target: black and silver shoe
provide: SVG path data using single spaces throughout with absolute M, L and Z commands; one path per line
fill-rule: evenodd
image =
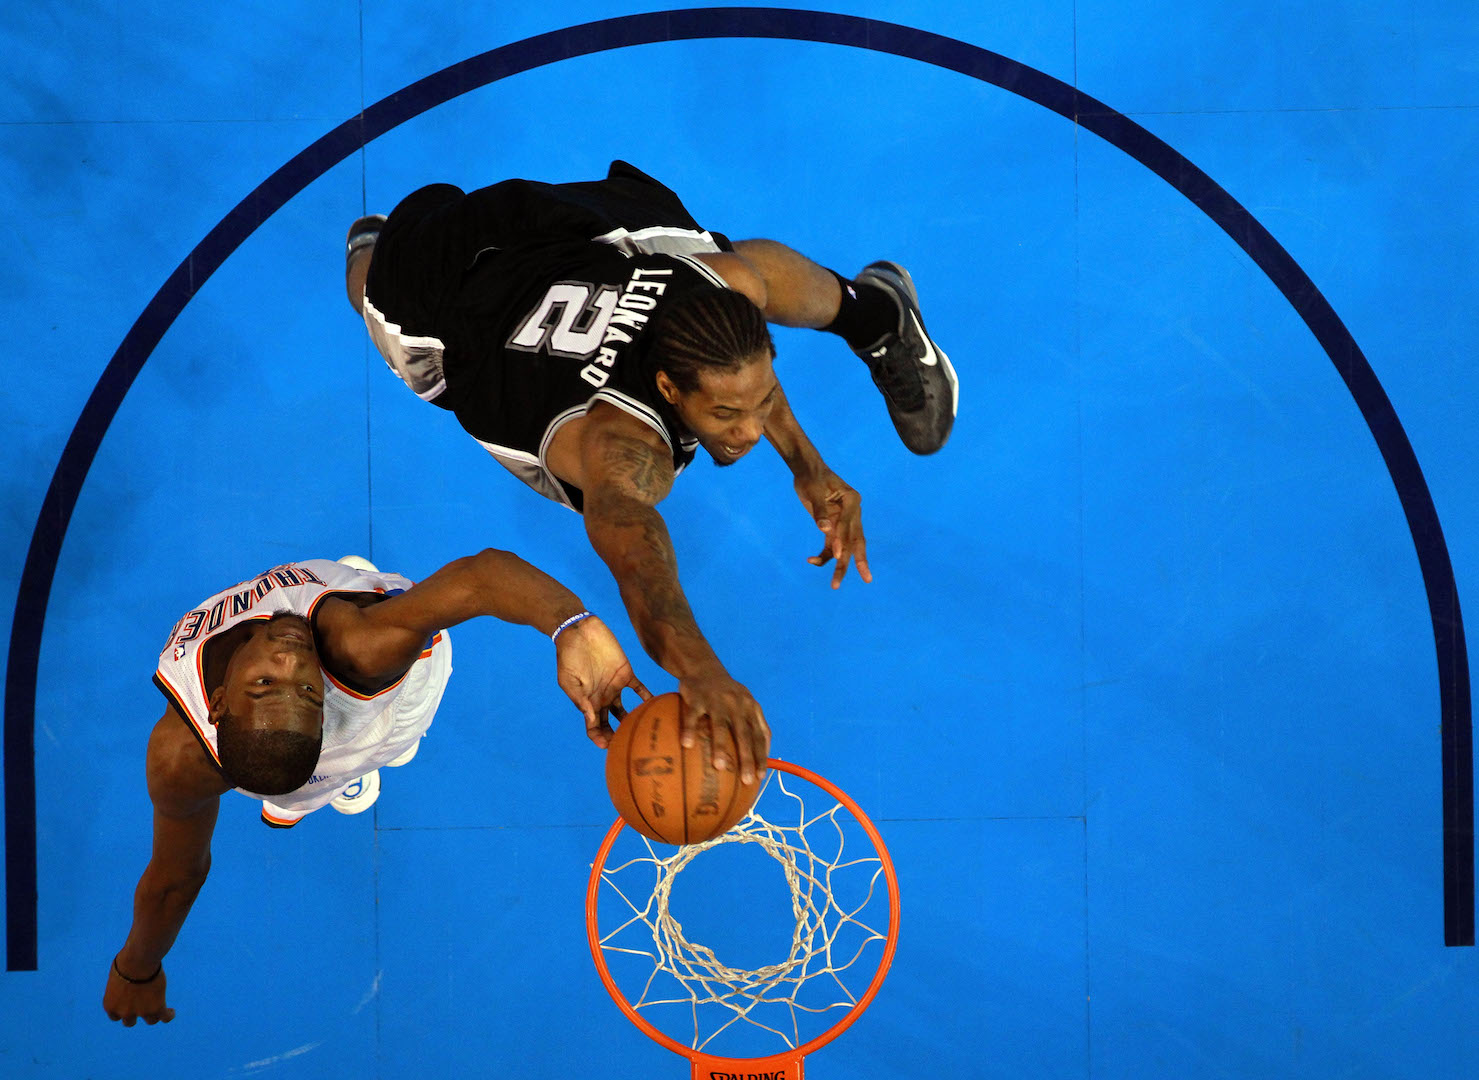
M 346 239 L 346 262 L 350 261 L 358 250 L 374 244 L 387 219 L 383 213 L 357 218 L 349 228 Z
M 854 279 L 883 289 L 893 296 L 900 310 L 898 331 L 888 334 L 868 348 L 854 351 L 867 363 L 875 383 L 885 398 L 888 412 L 902 441 L 910 451 L 922 455 L 934 453 L 944 445 L 953 426 L 958 404 L 958 379 L 947 357 L 927 336 L 912 281 L 906 269 L 888 260 L 870 263 Z
M 347 299 L 354 310 L 362 315 L 364 310 L 364 292 L 367 279 L 367 259 L 360 258 L 361 254 L 372 252 L 387 219 L 385 215 L 375 214 L 356 219 L 350 227 L 346 236 L 345 267 L 345 279 Z

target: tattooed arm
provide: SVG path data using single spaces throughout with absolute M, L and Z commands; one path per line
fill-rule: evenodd
M 680 585 L 672 542 L 656 504 L 670 492 L 674 477 L 671 452 L 654 429 L 613 407 L 598 403 L 587 415 L 580 445 L 586 531 L 593 547 L 613 572 L 629 615 L 646 652 L 678 680 L 683 704 L 683 742 L 689 746 L 705 731 L 712 730 L 712 760 L 717 768 L 736 768 L 747 780 L 761 769 L 768 753 L 769 731 L 759 706 L 749 691 L 731 677 L 701 633 Z

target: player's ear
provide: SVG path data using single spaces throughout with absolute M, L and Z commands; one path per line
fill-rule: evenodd
M 209 723 L 213 726 L 217 726 L 226 711 L 224 699 L 225 695 L 224 686 L 219 686 L 209 695 L 208 702 L 209 709 L 208 716 Z
M 659 392 L 669 404 L 676 404 L 680 393 L 677 387 L 665 371 L 659 370 L 655 377 L 655 383 Z

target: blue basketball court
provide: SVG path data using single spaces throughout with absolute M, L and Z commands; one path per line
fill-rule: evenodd
M 343 231 L 425 183 L 593 179 L 623 157 L 677 190 L 702 224 L 735 237 L 774 237 L 847 274 L 883 257 L 906 265 L 962 383 L 958 424 L 939 455 L 916 459 L 899 444 L 865 368 L 833 336 L 777 330 L 777 370 L 797 416 L 831 466 L 863 495 L 872 585 L 808 566 L 819 539 L 777 455 L 763 449 L 721 473 L 700 455 L 662 506 L 699 625 L 771 722 L 773 754 L 821 773 L 875 820 L 898 867 L 902 922 L 894 968 L 868 1012 L 805 1065 L 808 1077 L 1464 1079 L 1479 1075 L 1467 658 L 1458 601 L 1479 595 L 1478 210 L 1479 14 L 1456 0 L 1227 5 L 1156 0 L 848 1 L 822 12 L 570 0 L 560 5 L 244 1 L 233 5 L 14 5 L 2 15 L 0 310 L 12 336 L 0 564 L 5 703 L 7 970 L 0 974 L 0 1076 L 76 1080 L 374 1077 L 686 1077 L 688 1064 L 638 1033 L 601 988 L 585 942 L 585 881 L 612 814 L 601 759 L 556 683 L 550 643 L 535 632 L 485 620 L 454 630 L 456 675 L 415 762 L 384 773 L 379 803 L 355 818 L 323 810 L 287 833 L 263 828 L 252 800 L 224 796 L 209 880 L 166 962 L 173 1024 L 126 1029 L 104 1017 L 101 996 L 151 844 L 143 748 L 164 703 L 149 679 L 170 626 L 205 595 L 284 561 L 358 554 L 414 579 L 488 545 L 515 551 L 567 583 L 610 622 L 653 691 L 676 686 L 641 650 L 576 514 L 534 495 L 388 372 L 343 296 Z

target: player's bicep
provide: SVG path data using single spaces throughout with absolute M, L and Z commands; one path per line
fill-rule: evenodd
M 184 719 L 171 706 L 152 732 L 146 762 L 148 788 L 153 810 L 153 852 L 150 860 L 155 872 L 171 878 L 203 877 L 210 867 L 210 847 L 219 809 L 219 797 L 228 787 L 194 736 L 188 732 Z
M 465 560 L 458 560 L 402 594 L 365 607 L 336 599 L 321 606 L 317 625 L 321 642 L 321 658 L 334 672 L 367 690 L 376 688 L 379 682 L 402 675 L 420 655 L 433 633 L 470 617 L 471 601 L 469 590 L 456 579 L 456 571 Z
M 646 425 L 619 412 L 614 418 L 601 417 L 602 422 L 590 425 L 581 443 L 587 515 L 602 508 L 607 502 L 630 500 L 647 507 L 656 506 L 671 490 L 675 473 L 670 450 L 660 436 Z

